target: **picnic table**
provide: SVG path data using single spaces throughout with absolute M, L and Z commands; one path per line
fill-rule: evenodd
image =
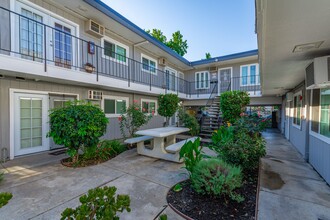
M 188 128 L 180 127 L 160 127 L 162 128 L 157 128 L 137 131 L 136 134 L 144 136 L 128 139 L 124 142 L 130 144 L 137 143 L 137 150 L 138 154 L 171 161 L 176 162 L 183 162 L 179 158 L 179 152 L 182 146 L 189 140 L 193 141 L 198 137 L 193 137 L 186 140 L 181 141 L 177 143 L 176 140 L 176 135 L 190 130 Z M 145 146 L 145 143 L 149 139 L 151 143 L 149 148 Z

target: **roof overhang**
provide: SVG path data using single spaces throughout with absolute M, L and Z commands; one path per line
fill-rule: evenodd
M 309 0 L 256 0 L 256 28 L 258 36 L 259 59 L 262 89 L 262 95 L 282 95 L 304 80 L 305 76 L 305 68 L 311 63 L 313 58 L 330 54 L 330 30 L 329 26 L 330 14 L 330 0 L 324 0 L 313 1 Z M 301 46 L 297 50 L 296 46 Z M 319 41 L 323 43 L 318 45 Z

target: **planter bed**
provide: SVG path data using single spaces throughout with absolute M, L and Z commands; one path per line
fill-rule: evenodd
M 239 189 L 236 192 L 242 195 L 245 199 L 243 202 L 239 203 L 231 200 L 227 197 L 221 197 L 217 198 L 204 195 L 197 194 L 192 188 L 189 180 L 183 181 L 181 184 L 183 189 L 179 192 L 174 192 L 173 188 L 169 191 L 167 196 L 167 200 L 170 206 L 183 217 L 187 219 L 206 220 L 233 219 L 255 219 L 256 201 L 257 193 L 258 173 L 258 169 L 252 171 L 249 175 L 245 175 L 245 179 L 243 182 L 243 186 Z M 184 217 L 186 216 L 190 218 Z

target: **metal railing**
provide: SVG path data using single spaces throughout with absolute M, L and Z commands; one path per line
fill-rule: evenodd
M 158 69 L 125 56 L 125 55 L 117 53 L 111 48 L 102 47 L 91 42 L 74 36 L 73 30 L 55 21 L 54 27 L 42 23 L 42 18 L 32 12 L 26 11 L 22 14 L 14 12 L 0 6 L 0 18 L 2 19 L 0 25 L 0 54 L 3 54 L 42 63 L 46 72 L 49 65 L 74 70 L 92 72 L 95 76 L 96 81 L 99 81 L 99 76 L 103 76 L 126 81 L 129 88 L 132 82 L 149 86 L 149 90 L 156 88 L 164 89 L 166 93 L 182 93 L 188 97 L 215 94 L 219 94 L 227 90 L 228 85 L 232 84 L 232 89 L 236 89 L 236 84 L 239 85 L 240 77 L 224 82 L 217 82 L 212 80 L 195 82 L 186 80 L 173 75 L 168 71 Z M 261 86 L 242 86 L 237 89 L 243 89 L 247 92 L 251 87 L 254 91 Z M 251 77 L 243 81 L 251 82 Z

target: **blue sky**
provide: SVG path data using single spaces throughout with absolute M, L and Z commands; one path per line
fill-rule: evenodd
M 190 61 L 199 60 L 205 58 L 205 53 L 210 52 L 213 57 L 225 55 L 250 50 L 257 49 L 257 37 L 255 33 L 255 17 L 254 0 L 158 0 L 101 0 L 118 12 L 143 29 L 151 29 L 156 28 L 161 29 L 167 38 L 171 38 L 171 34 L 179 29 L 188 43 L 188 52 L 184 57 Z

